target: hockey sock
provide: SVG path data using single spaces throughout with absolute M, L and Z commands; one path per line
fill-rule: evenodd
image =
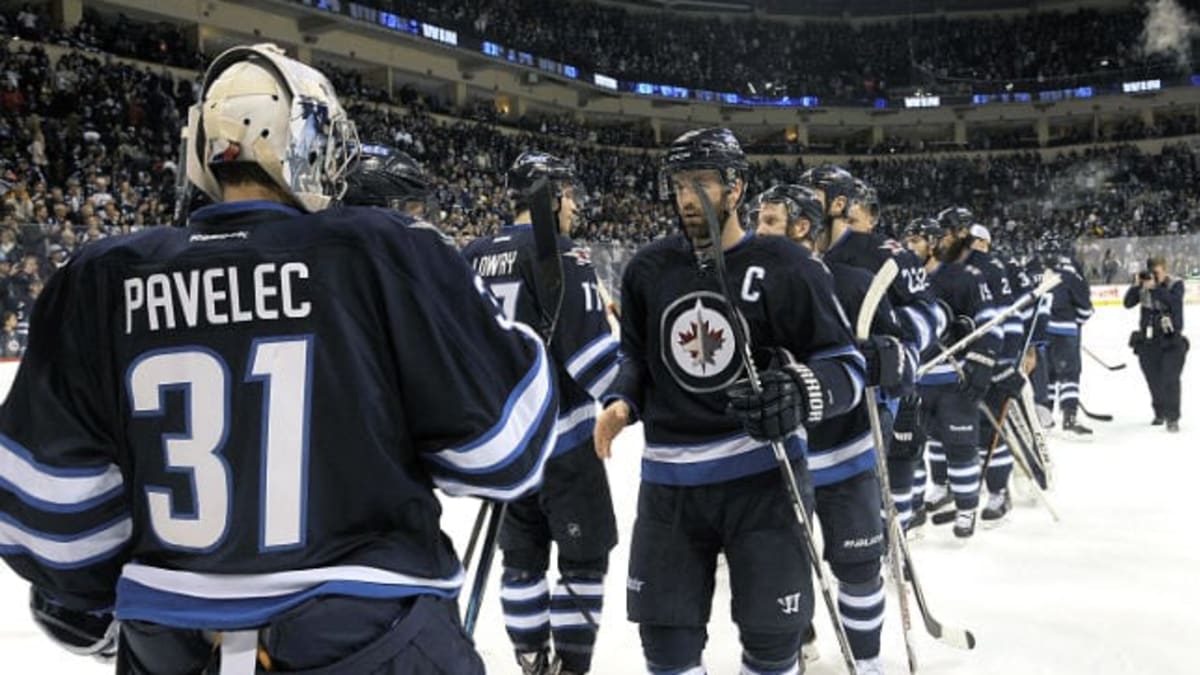
M 1079 386 L 1078 381 L 1064 381 L 1059 383 L 1059 404 L 1063 413 L 1064 419 L 1074 418 L 1077 412 L 1079 395 Z
M 743 647 L 741 675 L 797 675 L 800 671 L 800 633 L 765 633 L 754 631 L 742 631 L 741 636 Z
M 882 577 L 878 576 L 872 580 L 862 583 L 839 583 L 838 606 L 841 622 L 845 629 L 852 653 L 856 659 L 867 659 L 877 657 L 880 652 L 880 638 L 884 617 L 886 595 L 884 590 Z
M 927 479 L 927 473 L 924 460 L 922 459 L 915 464 L 913 472 L 913 482 L 911 503 L 914 508 L 919 508 L 924 502 Z
M 944 486 L 947 482 L 947 468 L 946 455 L 941 441 L 931 439 L 927 445 L 927 454 L 929 461 L 929 472 L 933 483 Z
M 912 516 L 914 471 L 912 459 L 893 460 L 889 459 L 886 466 L 888 473 L 890 491 L 901 527 L 906 527 Z
M 539 651 L 548 648 L 550 639 L 551 617 L 549 588 L 544 574 L 536 575 L 528 572 L 505 569 L 501 582 L 500 598 L 507 632 L 517 652 Z
M 643 652 L 647 665 L 647 670 L 653 675 L 705 675 L 706 672 L 700 659 L 707 639 L 707 633 L 704 627 L 665 626 L 652 624 L 639 624 L 639 631 Z
M 584 673 L 590 670 L 593 649 L 599 628 L 603 603 L 603 573 L 564 573 L 552 591 L 550 606 L 550 621 L 555 651 L 568 671 Z
M 974 510 L 978 505 L 980 482 L 980 467 L 977 448 L 972 445 L 946 445 L 947 468 L 950 490 L 954 498 L 955 504 L 958 510 Z
M 989 493 L 998 494 L 1007 486 L 1013 465 L 1013 457 L 1008 445 L 1000 442 L 996 447 L 988 466 L 985 478 L 987 488 Z M 981 457 L 986 457 L 986 452 Z

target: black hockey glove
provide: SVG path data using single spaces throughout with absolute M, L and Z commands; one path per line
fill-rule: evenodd
M 1004 399 L 1020 398 L 1025 382 L 1024 376 L 1017 370 L 1016 364 L 1005 364 L 998 367 L 992 377 L 992 385 L 997 395 Z
M 926 441 L 923 416 L 921 412 L 921 401 L 915 394 L 901 398 L 893 426 L 893 439 L 887 454 L 889 459 L 906 460 L 914 460 L 918 457 Z
M 947 343 L 952 345 L 969 335 L 976 330 L 976 323 L 972 318 L 964 315 L 958 315 L 953 317 L 947 330 Z
M 985 397 L 992 381 L 992 373 L 995 368 L 995 361 L 991 356 L 977 351 L 969 351 L 964 358 L 962 379 L 958 390 L 973 402 L 979 402 Z
M 800 384 L 792 373 L 793 367 L 786 370 L 774 369 L 760 372 L 761 393 L 755 394 L 747 378 L 737 381 L 726 392 L 729 399 L 727 411 L 739 420 L 748 434 L 758 441 L 781 441 L 802 425 L 809 414 L 807 389 Z
M 30 599 L 30 610 L 36 625 L 49 637 L 71 653 L 83 656 L 90 656 L 103 663 L 110 664 L 115 662 L 118 645 L 119 624 L 109 612 L 96 613 L 70 609 L 60 604 L 36 586 L 31 586 Z
M 866 385 L 887 388 L 899 386 L 903 382 L 905 359 L 905 355 L 903 347 L 897 339 L 891 336 L 871 336 L 858 344 L 859 350 L 866 360 Z

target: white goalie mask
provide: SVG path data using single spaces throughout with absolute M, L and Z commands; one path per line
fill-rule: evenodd
M 215 201 L 223 201 L 222 190 L 210 167 L 225 162 L 247 162 L 257 164 L 271 180 L 309 212 L 325 209 L 345 188 L 344 178 L 355 157 L 354 149 L 358 144 L 354 124 L 349 120 L 327 78 L 317 70 L 286 56 L 278 46 L 266 44 L 230 48 L 216 58 L 206 73 L 199 103 L 190 107 L 188 117 L 186 170 L 188 179 Z

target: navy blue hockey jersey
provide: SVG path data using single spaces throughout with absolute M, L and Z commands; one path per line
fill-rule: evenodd
M 616 377 L 618 343 L 607 322 L 595 272 L 587 249 L 575 246 L 569 238 L 559 235 L 558 242 L 563 271 L 563 298 L 551 343 L 551 354 L 557 367 L 560 396 L 560 416 L 555 454 L 563 453 L 591 441 L 596 415 L 595 401 L 606 391 Z M 534 290 L 536 254 L 531 225 L 526 224 L 507 226 L 497 235 L 476 239 L 464 249 L 463 254 L 487 284 L 509 318 L 536 325 L 540 314 Z
M 919 259 L 899 242 L 876 232 L 865 233 L 848 230 L 821 256 L 827 264 L 846 264 L 875 274 L 889 258 L 895 261 L 900 271 L 887 292 L 890 303 L 896 312 L 904 332 L 899 338 L 918 355 L 928 349 L 945 329 L 948 319 L 937 305 L 930 289 L 926 271 Z
M 838 482 L 866 471 L 873 471 L 876 465 L 875 448 L 867 406 L 875 403 L 864 400 L 847 413 L 827 419 L 813 426 L 808 433 L 808 465 L 815 486 L 823 486 Z M 832 277 L 834 290 L 839 303 L 852 322 L 856 322 L 873 277 L 863 269 L 840 263 L 827 264 Z M 871 322 L 871 335 L 887 335 L 901 339 L 904 331 L 888 297 L 884 295 Z
M 1094 310 L 1090 297 L 1090 285 L 1078 272 L 1073 263 L 1064 260 L 1055 265 L 1054 269 L 1061 275 L 1062 281 L 1053 291 L 1053 298 L 1046 330 L 1049 335 L 1078 335 L 1081 327 L 1093 314 Z
M 1016 300 L 1018 296 L 1014 289 L 1007 269 L 1003 263 L 989 252 L 971 250 L 965 262 L 980 271 L 986 280 L 995 312 L 1001 313 L 1007 310 Z M 1023 341 L 1024 327 L 1019 314 L 1012 314 L 1000 325 L 1004 334 L 1003 343 L 996 355 L 999 363 L 1011 363 L 1016 359 Z
M 540 339 L 529 329 L 503 317 L 465 261 L 429 226 L 379 209 L 346 207 L 308 215 L 272 202 L 234 202 L 201 208 L 187 228 L 157 228 L 92 244 L 51 279 L 34 312 L 30 346 L 0 417 L 0 551 L 14 569 L 66 605 L 90 611 L 114 606 L 117 617 L 186 628 L 239 629 L 258 625 L 321 593 L 390 598 L 418 594 L 456 595 L 464 572 L 441 527 L 434 484 L 451 494 L 513 499 L 536 488 L 552 446 L 557 404 L 554 374 Z
M 610 396 L 628 400 L 634 414 L 643 419 L 646 442 L 641 473 L 645 482 L 675 485 L 696 485 L 716 483 L 777 469 L 771 446 L 748 437 L 735 417 L 728 414 L 725 390 L 745 373 L 732 328 L 733 315 L 722 292 L 714 269 L 700 269 L 683 235 L 676 234 L 642 247 L 625 268 L 622 281 L 621 370 Z M 758 367 L 765 368 L 772 359 L 773 348 L 783 348 L 815 375 L 820 391 L 814 392 L 812 407 L 820 414 L 811 423 L 851 411 L 861 400 L 863 359 L 854 345 L 847 319 L 835 298 L 829 274 L 806 250 L 780 237 L 748 236 L 725 253 L 729 282 L 747 326 Z M 807 432 L 802 427 L 784 442 L 790 457 L 801 458 L 807 449 Z
M 948 306 L 953 318 L 960 316 L 969 318 L 979 327 L 997 315 L 986 278 L 980 270 L 969 264 L 954 262 L 950 263 L 938 263 L 929 276 L 932 289 L 937 298 Z M 1004 332 L 1001 324 L 993 327 L 972 344 L 971 349 L 995 358 L 1004 344 Z M 921 385 L 944 385 L 958 382 L 959 377 L 954 363 L 945 362 L 935 367 L 919 379 Z M 935 344 L 922 357 L 923 363 L 940 354 L 943 345 Z M 964 335 L 947 335 L 946 348 Z

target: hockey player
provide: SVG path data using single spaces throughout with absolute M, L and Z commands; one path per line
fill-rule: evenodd
M 866 406 L 877 402 L 864 400 L 849 413 L 820 423 L 810 429 L 808 463 L 815 489 L 816 510 L 826 545 L 824 554 L 839 582 L 839 613 L 860 673 L 883 673 L 879 653 L 885 601 L 881 571 L 883 536 L 879 514 L 882 507 L 873 438 Z M 759 236 L 782 235 L 812 250 L 822 238 L 823 211 L 820 197 L 813 189 L 799 185 L 781 185 L 768 190 L 755 198 Z M 858 346 L 868 363 L 866 385 L 892 389 L 906 385 L 911 389 L 915 364 L 898 339 L 901 330 L 886 296 L 878 306 L 872 325 L 872 339 Z M 866 271 L 841 263 L 828 263 L 838 300 L 851 318 L 858 315 L 872 277 Z
M 433 198 L 431 182 L 419 163 L 405 152 L 389 146 L 380 144 L 363 144 L 359 146 L 358 163 L 346 178 L 346 190 L 340 202 L 349 205 L 386 207 L 418 219 L 433 223 L 437 217 L 437 206 Z
M 569 237 L 582 205 L 582 193 L 572 168 L 557 156 L 528 151 L 519 156 L 507 173 L 507 186 L 514 199 L 516 218 L 496 235 L 475 239 L 463 252 L 500 301 L 508 317 L 536 325 L 542 309 L 534 292 L 535 254 L 528 193 L 539 179 L 550 179 L 554 191 L 563 273 L 564 296 L 550 344 L 558 379 L 561 402 L 557 441 L 541 490 L 509 505 L 500 533 L 500 546 L 504 555 L 501 597 L 506 626 L 524 675 L 581 674 L 589 670 L 603 605 L 603 580 L 607 570 L 608 555 L 617 538 L 613 507 L 604 465 L 594 452 L 593 440 L 596 400 L 617 376 L 617 342 L 610 332 L 587 249 L 575 247 Z M 551 590 L 546 578 L 552 542 L 557 546 L 559 579 Z M 555 654 L 549 651 L 552 636 Z
M 628 422 L 643 421 L 646 442 L 627 586 L 629 619 L 637 623 L 650 673 L 700 673 L 718 553 L 723 551 L 728 563 L 734 622 L 739 626 L 744 674 L 797 673 L 800 634 L 813 615 L 811 570 L 801 528 L 787 496 L 770 441 L 783 442 L 806 502 L 812 498 L 805 462 L 806 428 L 853 409 L 862 397 L 863 364 L 823 267 L 801 248 L 778 237 L 756 237 L 744 230 L 736 212 L 745 190 L 746 158 L 732 133 L 726 129 L 698 129 L 678 137 L 665 152 L 660 184 L 664 197 L 672 200 L 683 230 L 643 247 L 626 266 L 622 283 L 621 368 L 596 427 L 596 452 L 609 457 L 612 439 Z M 760 368 L 763 391 L 757 396 L 743 379 L 744 369 L 731 322 L 743 320 Z M 730 287 L 737 293 L 737 312 L 728 306 L 711 259 L 716 246 L 724 248 Z M 712 238 L 696 185 L 715 208 L 721 236 Z
M 270 45 L 231 48 L 212 62 L 189 118 L 187 176 L 216 203 L 194 212 L 184 228 L 156 228 L 90 245 L 52 278 L 34 310 L 30 346 L 0 416 L 1 462 L 22 468 L 0 487 L 0 522 L 0 548 L 7 563 L 32 583 L 33 618 L 52 637 L 77 654 L 112 655 L 119 626 L 118 672 L 140 674 L 274 671 L 481 674 L 484 666 L 459 624 L 455 600 L 464 572 L 439 522 L 435 484 L 448 493 L 511 500 L 537 487 L 555 435 L 556 389 L 547 354 L 533 330 L 505 319 L 459 254 L 428 229 L 380 209 L 323 209 L 340 191 L 356 138 L 327 78 Z
M 1049 375 L 1050 392 L 1056 399 L 1062 411 L 1062 430 L 1080 436 L 1092 434 L 1092 430 L 1077 421 L 1081 359 L 1080 329 L 1093 313 L 1089 285 L 1078 272 L 1069 254 L 1060 252 L 1054 258 L 1052 267 L 1062 276 L 1062 283 L 1054 289 L 1050 315 L 1046 330 L 1048 339 Z
M 960 538 L 968 538 L 974 534 L 980 481 L 978 416 L 977 403 L 983 400 L 991 384 L 996 354 L 1003 345 L 1004 333 L 1000 327 L 994 327 L 966 348 L 962 357 L 940 365 L 917 381 L 929 438 L 928 449 L 932 481 L 928 493 L 920 495 L 929 511 L 935 511 L 953 502 L 957 509 L 953 533 Z M 932 289 L 951 321 L 945 341 L 949 346 L 995 315 L 986 280 L 978 269 L 960 261 L 966 257 L 968 240 L 950 220 L 945 226 L 934 219 L 918 219 L 908 226 L 905 237 L 907 246 L 925 263 Z M 935 343 L 922 357 L 923 362 L 935 356 L 945 347 Z M 918 471 L 916 486 L 919 495 L 924 485 L 923 471 Z
M 894 259 L 900 271 L 888 292 L 888 298 L 895 309 L 902 331 L 900 336 L 912 360 L 931 346 L 945 328 L 947 320 L 929 290 L 925 269 L 919 260 L 899 242 L 874 231 L 879 211 L 878 200 L 874 190 L 842 169 L 832 166 L 811 168 L 802 175 L 801 180 L 816 189 L 822 200 L 827 233 L 823 256 L 826 263 L 840 263 L 876 273 L 888 259 Z M 913 504 L 915 468 L 920 456 L 920 431 L 916 423 L 920 401 L 912 393 L 912 382 L 892 392 L 895 408 L 890 405 L 880 408 L 884 421 L 889 423 L 894 417 L 900 424 L 894 426 L 887 461 L 889 484 L 898 516 L 906 529 L 920 525 L 925 517 L 921 503 Z
M 1012 452 L 1001 430 L 995 429 L 985 415 L 980 416 L 980 448 L 986 463 L 985 483 L 988 495 L 980 516 L 982 520 L 990 522 L 1002 519 L 1012 507 L 1008 486 L 1013 464 Z M 993 416 L 999 421 L 1002 416 L 1006 401 L 1019 397 L 1025 381 L 1020 372 L 1024 330 L 1019 313 L 1013 313 L 1001 325 L 1004 336 L 1002 345 L 996 355 L 996 365 L 992 379 L 992 385 L 984 401 Z M 969 251 L 964 262 L 980 271 L 987 283 L 988 294 L 997 312 L 1003 312 L 1014 303 L 1017 297 L 1011 282 L 1008 270 L 1000 260 L 991 254 L 991 236 L 986 227 L 978 223 L 972 223 L 966 228 Z M 994 439 L 996 448 L 991 449 Z M 990 461 L 986 456 L 991 451 Z

